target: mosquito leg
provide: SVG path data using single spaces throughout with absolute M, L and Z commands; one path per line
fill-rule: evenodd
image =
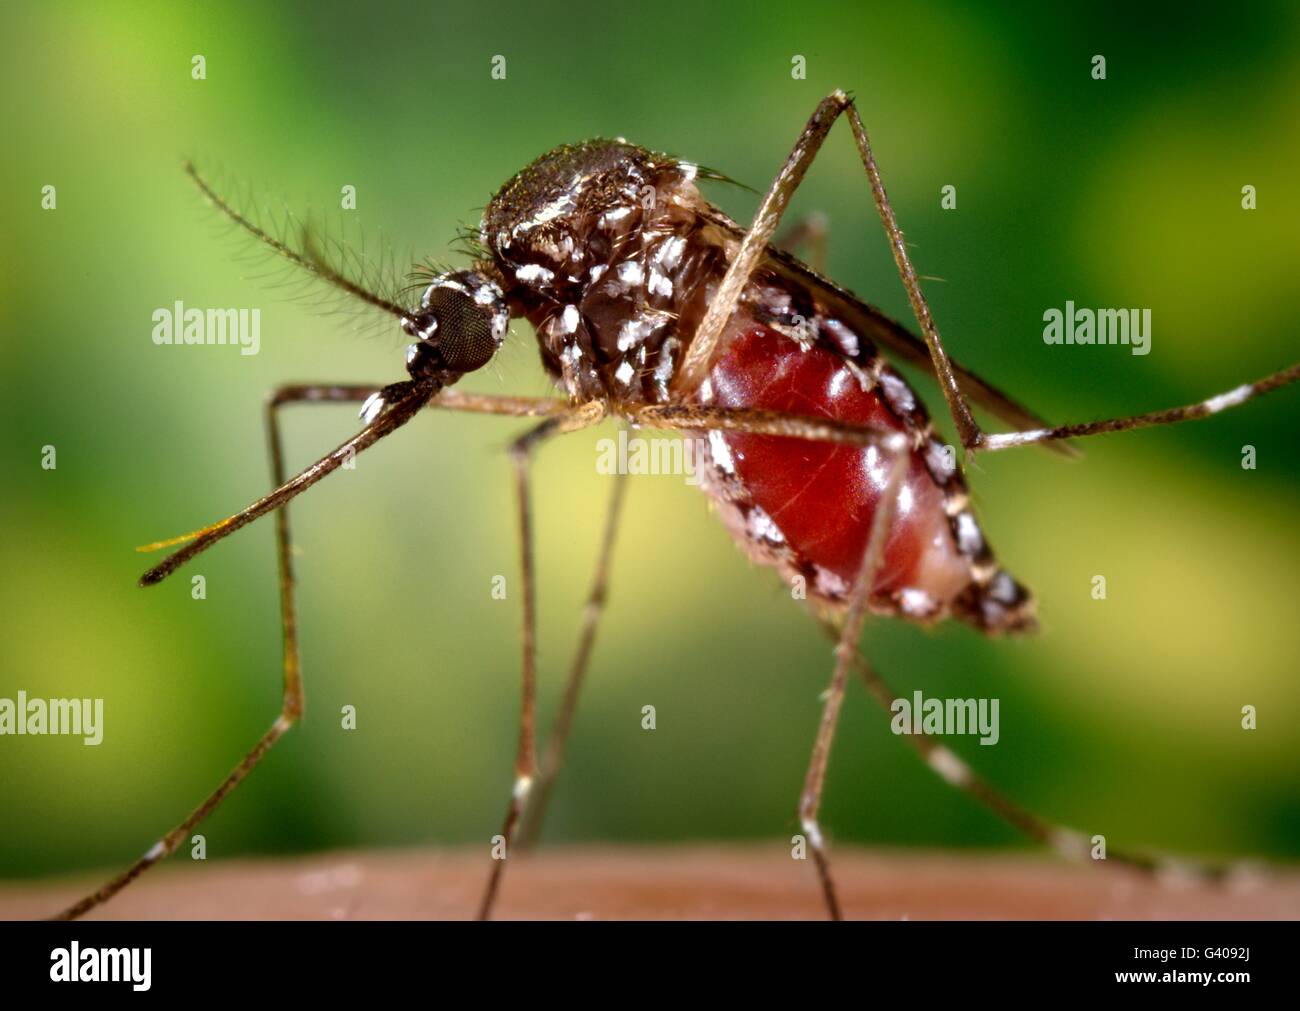
M 359 433 L 259 500 L 239 512 L 191 533 L 140 547 L 140 551 L 150 551 L 180 543 L 186 545 L 141 575 L 140 586 L 150 586 L 159 583 L 178 568 L 219 541 L 269 512 L 280 508 L 359 453 L 406 423 L 422 408 L 437 389 L 431 382 L 403 382 L 382 389 L 386 404 L 382 412 Z
M 943 346 L 938 329 L 909 256 L 905 240 L 887 195 L 862 121 L 853 102 L 840 92 L 834 94 L 841 99 L 839 110 L 847 112 L 855 143 L 868 178 L 873 198 L 889 241 L 891 251 L 914 313 L 931 356 L 935 373 L 964 447 L 969 451 L 979 443 L 981 432 L 961 392 L 955 370 Z
M 690 405 L 647 405 L 623 404 L 619 409 L 631 423 L 645 427 L 687 430 L 721 430 L 822 441 L 854 446 L 878 446 L 891 452 L 907 447 L 908 438 L 902 431 L 881 426 L 852 423 L 829 418 L 797 415 L 771 410 Z
M 478 913 L 480 921 L 490 918 L 517 827 L 538 773 L 536 754 L 536 613 L 530 482 L 531 455 L 547 439 L 596 424 L 605 416 L 604 403 L 593 401 L 548 418 L 513 442 L 509 450 L 515 470 L 523 588 L 522 645 L 522 696 L 514 781 L 501 833 L 504 858 L 494 860 Z
M 986 781 L 950 749 L 923 735 L 905 735 L 905 739 L 917 752 L 922 761 L 947 783 L 971 796 L 1003 821 L 1030 839 L 1052 848 L 1064 856 L 1081 861 L 1090 859 L 1090 847 L 1087 838 L 1077 831 L 1054 824 L 1029 811 Z M 853 664 L 871 696 L 887 714 L 893 714 L 892 705 L 899 696 L 860 651 L 853 656 Z M 1162 862 L 1148 857 L 1107 849 L 1107 861 L 1145 873 L 1159 870 Z M 829 639 L 839 642 L 839 631 L 833 623 L 819 616 L 818 621 Z
M 1051 441 L 1174 423 L 1208 417 L 1289 384 L 1300 380 L 1300 362 L 1283 370 L 1196 403 L 1140 415 L 1038 430 L 984 435 L 974 448 L 978 450 L 995 451 Z
M 155 864 L 173 853 L 184 840 L 252 770 L 276 741 L 302 716 L 303 694 L 299 656 L 290 529 L 287 507 L 277 510 L 277 542 L 283 651 L 283 696 L 281 712 L 269 729 L 211 795 L 130 867 L 96 891 L 58 914 L 57 919 L 76 919 L 106 901 Z M 265 418 L 273 484 L 284 485 L 284 466 L 278 414 L 280 407 L 299 402 L 327 402 L 338 399 L 336 392 L 344 387 L 320 385 L 283 387 L 276 390 L 266 401 Z
M 793 253 L 799 246 L 805 246 L 807 250 L 807 263 L 817 274 L 825 274 L 828 255 L 828 237 L 829 227 L 826 217 L 819 213 L 813 213 L 794 222 L 772 241 L 776 248 Z
M 443 390 L 427 405 L 431 408 L 492 415 L 516 417 L 547 417 L 565 414 L 573 409 L 567 401 L 552 397 L 517 397 L 466 393 L 449 388 Z
M 551 791 L 564 760 L 568 739 L 601 619 L 604 615 L 614 546 L 621 517 L 627 482 L 625 473 L 617 472 L 614 476 L 596 568 L 584 610 L 579 642 L 570 670 L 562 701 L 544 751 L 533 800 L 527 810 L 520 834 L 520 848 L 530 848 L 536 841 L 542 829 Z
M 883 560 L 886 541 L 899 490 L 908 467 L 909 453 L 897 453 L 871 525 L 869 539 L 838 632 L 833 673 L 825 698 L 823 713 L 814 744 L 799 805 L 800 826 L 812 850 L 830 919 L 839 920 L 842 916 L 818 816 L 831 746 L 847 683 L 848 674 L 857 653 L 857 646 L 868 611 L 868 605 L 877 572 Z
M 567 401 L 552 397 L 520 397 L 467 393 L 445 387 L 426 403 L 427 408 L 510 417 L 545 417 L 565 413 L 571 409 Z M 380 384 L 296 384 L 282 387 L 280 392 L 294 399 L 336 403 L 362 402 L 385 388 Z
M 821 102 L 808 122 L 790 154 L 773 181 L 691 340 L 687 353 L 673 380 L 674 388 L 680 391 L 695 389 L 703 378 L 717 350 L 722 334 L 753 271 L 765 254 L 780 222 L 781 216 L 837 117 L 851 101 L 843 92 L 837 91 Z

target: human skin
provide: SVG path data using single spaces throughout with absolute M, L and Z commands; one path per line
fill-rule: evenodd
M 1300 908 L 1300 874 L 1258 867 L 1216 883 L 1178 876 L 1152 879 L 1118 867 L 1077 866 L 1034 852 L 975 855 L 856 850 L 842 847 L 833 852 L 833 865 L 846 917 L 874 919 L 1292 919 Z M 137 882 L 89 916 L 94 919 L 454 919 L 473 917 L 488 868 L 486 851 L 458 849 L 325 854 L 299 858 L 216 861 L 198 865 L 180 859 Z M 812 867 L 779 847 L 720 846 L 552 848 L 519 857 L 502 891 L 497 917 L 504 919 L 819 919 L 825 916 Z M 40 918 L 58 911 L 99 879 L 94 875 L 0 886 L 0 919 Z

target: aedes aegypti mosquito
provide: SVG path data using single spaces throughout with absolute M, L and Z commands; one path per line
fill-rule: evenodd
M 388 385 L 323 383 L 280 387 L 265 405 L 275 490 L 245 509 L 197 531 L 148 548 L 184 545 L 144 574 L 140 585 L 152 586 L 223 538 L 267 513 L 276 512 L 284 654 L 282 711 L 270 728 L 214 792 L 127 870 L 59 915 L 75 918 L 105 901 L 176 848 L 303 714 L 287 502 L 427 407 L 542 419 L 512 443 L 523 576 L 522 697 L 515 774 L 502 833 L 508 855 L 527 811 L 526 835 L 535 832 L 563 754 L 603 604 L 625 481 L 615 478 L 578 651 L 542 763 L 535 746 L 535 607 L 530 490 L 532 455 L 545 440 L 613 418 L 635 426 L 674 429 L 702 438 L 705 485 L 732 535 L 754 559 L 805 585 L 817 618 L 836 642 L 833 671 L 797 810 L 831 917 L 841 916 L 818 814 L 830 748 L 850 672 L 855 669 L 887 711 L 895 695 L 857 649 L 868 611 L 929 624 L 953 616 L 990 635 L 1033 630 L 1034 599 L 995 559 L 973 514 L 959 462 L 934 434 L 925 407 L 877 348 L 930 369 L 938 380 L 966 455 L 1040 444 L 1069 453 L 1067 439 L 1206 417 L 1299 379 L 1300 364 L 1194 404 L 1112 420 L 1053 427 L 948 357 L 915 272 L 853 100 L 838 90 L 819 104 L 745 230 L 704 199 L 695 182 L 716 174 L 618 139 L 558 147 L 505 183 L 485 209 L 470 268 L 425 276 L 419 304 L 411 309 L 373 291 L 322 256 L 306 233 L 297 247 L 269 234 L 229 205 L 191 166 L 190 175 L 212 203 L 276 254 L 394 318 L 413 340 L 405 356 L 408 379 Z M 775 237 L 782 214 L 835 121 L 846 115 L 922 339 L 793 257 Z M 452 385 L 493 358 L 512 318 L 523 317 L 536 328 L 543 365 L 566 399 L 457 394 Z M 361 402 L 362 431 L 286 481 L 277 418 L 282 406 L 301 403 Z M 1038 818 L 992 788 L 955 754 L 922 734 L 905 737 L 942 779 L 974 796 L 1023 833 L 1076 858 L 1089 855 L 1085 837 Z M 490 916 L 508 860 L 493 861 L 478 915 Z M 968 399 L 1016 429 L 1004 434 L 986 434 L 972 416 Z M 1110 860 L 1149 870 L 1154 860 L 1110 853 Z

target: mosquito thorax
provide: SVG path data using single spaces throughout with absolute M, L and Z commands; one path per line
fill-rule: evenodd
M 481 368 L 491 359 L 504 341 L 509 321 L 509 312 L 500 285 L 477 269 L 441 275 L 433 279 L 423 293 L 419 307 L 401 321 L 402 329 L 417 341 L 407 348 L 406 368 L 413 379 L 437 378 L 446 386 L 464 374 Z
M 556 148 L 534 162 L 504 185 L 485 208 L 479 240 L 502 278 L 512 315 L 526 317 L 536 329 L 544 366 L 574 400 L 666 401 L 672 376 L 725 262 L 725 255 L 699 212 L 704 205 L 695 185 L 699 167 L 619 140 L 597 140 Z

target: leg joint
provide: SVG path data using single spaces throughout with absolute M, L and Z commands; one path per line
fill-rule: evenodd
M 300 387 L 292 384 L 275 387 L 264 399 L 264 407 L 268 412 L 272 412 L 279 407 L 298 398 Z

